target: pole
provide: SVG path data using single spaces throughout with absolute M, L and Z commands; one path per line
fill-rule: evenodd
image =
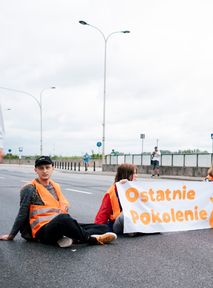
M 43 154 L 43 122 L 42 115 L 43 117 L 42 112 L 42 92 L 44 91 L 41 91 L 40 94 L 40 107 L 39 105 L 40 109 L 40 156 L 44 155 Z
M 141 153 L 143 156 L 143 144 L 144 138 L 142 138 L 142 153 Z
M 39 107 L 40 115 L 40 155 L 44 154 L 43 153 L 43 121 L 42 104 L 42 93 L 47 89 L 53 89 L 57 88 L 55 87 L 54 86 L 42 89 L 40 93 L 40 97 L 39 101 L 36 97 L 29 93 L 25 91 L 10 88 L 2 87 L 0 85 L 0 89 L 3 89 L 16 92 L 19 93 L 25 94 L 31 97 L 35 100 Z
M 141 165 L 143 165 L 143 144 L 144 138 L 142 138 L 142 144 L 141 157 Z
M 5 131 L 4 126 L 3 115 L 1 107 L 1 102 L 0 105 L 0 164 L 3 158 L 3 142 Z
M 213 137 L 212 139 L 212 155 L 213 153 Z
M 104 82 L 103 101 L 103 120 L 102 127 L 103 125 L 102 138 L 102 165 L 105 164 L 105 132 L 106 108 L 106 66 L 107 48 L 107 42 L 108 40 L 113 34 L 118 33 L 129 33 L 131 32 L 127 30 L 121 31 L 116 31 L 111 33 L 106 37 L 104 33 L 97 27 L 90 24 L 82 20 L 78 22 L 82 25 L 87 25 L 94 28 L 95 29 L 101 34 L 104 40 Z
M 143 156 L 144 144 L 145 134 L 140 134 L 140 137 L 142 141 L 142 145 L 141 156 L 141 165 L 143 165 Z
M 43 107 L 42 102 L 43 92 L 48 89 L 53 89 L 57 88 L 53 86 L 51 87 L 43 88 L 40 93 L 40 102 L 39 100 L 40 106 L 39 104 L 40 110 L 40 155 L 43 155 Z
M 106 106 L 106 60 L 107 44 L 107 39 L 105 39 L 104 52 L 104 88 L 103 95 L 104 93 L 103 98 L 103 129 L 102 134 L 103 132 L 102 139 L 102 165 L 105 164 L 105 122 Z

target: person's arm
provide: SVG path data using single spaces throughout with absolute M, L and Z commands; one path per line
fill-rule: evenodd
M 110 198 L 108 193 L 106 193 L 103 198 L 102 203 L 97 214 L 95 218 L 95 224 L 107 224 L 107 223 L 110 219 L 110 215 L 112 215 L 112 208 Z
M 14 238 L 14 237 L 8 234 L 4 234 L 6 235 L 0 235 L 0 240 L 13 240 Z
M 20 192 L 20 207 L 16 218 L 12 228 L 9 234 L 4 235 L 0 235 L 0 240 L 13 240 L 17 234 L 20 230 L 20 229 L 25 222 L 26 221 L 28 221 L 29 215 L 29 207 L 31 203 L 32 196 L 34 192 L 35 188 L 30 184 L 31 185 L 24 186 Z

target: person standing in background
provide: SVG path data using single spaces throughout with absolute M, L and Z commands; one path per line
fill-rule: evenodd
M 151 155 L 151 159 L 152 169 L 153 169 L 152 176 L 150 177 L 154 177 L 156 175 L 159 177 L 160 176 L 159 171 L 159 165 L 160 161 L 161 153 L 158 149 L 157 145 L 155 148 L 154 146 L 154 150 Z
M 3 139 L 5 131 L 4 128 L 3 116 L 1 107 L 1 103 L 0 105 L 0 163 L 2 162 L 3 158 Z

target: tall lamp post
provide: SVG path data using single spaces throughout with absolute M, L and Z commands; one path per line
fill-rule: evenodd
M 40 115 L 40 155 L 44 154 L 43 153 L 43 111 L 42 100 L 43 92 L 48 89 L 53 89 L 57 88 L 53 86 L 52 87 L 48 87 L 41 90 L 39 100 L 33 95 L 25 91 L 10 88 L 2 87 L 0 85 L 0 89 L 2 89 L 12 91 L 19 93 L 25 94 L 31 97 L 35 100 L 39 107 Z
M 106 99 L 106 66 L 107 48 L 107 44 L 108 40 L 113 34 L 122 33 L 129 33 L 131 32 L 127 30 L 121 31 L 115 31 L 111 33 L 107 36 L 97 27 L 86 22 L 81 20 L 82 21 L 79 21 L 80 24 L 89 26 L 97 30 L 102 36 L 104 40 L 104 78 L 103 97 L 103 121 L 102 126 L 103 124 L 102 141 L 102 165 L 105 164 L 105 125 Z
M 50 89 L 54 89 L 57 87 L 51 86 L 53 87 L 44 88 L 41 90 L 40 95 L 39 108 L 40 106 L 40 155 L 43 155 L 43 112 L 42 97 L 45 90 Z
M 3 142 L 5 131 L 4 126 L 3 115 L 1 107 L 1 102 L 0 104 L 0 163 L 2 162 L 3 156 Z
M 143 163 L 143 150 L 144 144 L 145 134 L 140 134 L 140 138 L 142 139 L 142 144 L 141 157 L 141 166 Z
M 213 133 L 211 133 L 211 139 L 212 139 L 212 155 L 213 155 Z M 212 156 L 213 157 L 213 156 Z M 212 160 L 213 160 L 213 159 Z

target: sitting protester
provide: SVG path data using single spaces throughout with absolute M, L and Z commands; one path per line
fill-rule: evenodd
M 95 223 L 98 224 L 105 224 L 109 225 L 110 228 L 111 226 L 112 231 L 118 234 L 123 234 L 123 230 L 124 222 L 121 204 L 120 203 L 116 185 L 116 182 L 120 182 L 131 181 L 136 180 L 136 168 L 134 165 L 130 164 L 122 164 L 117 168 L 117 172 L 115 177 L 114 184 L 110 187 L 106 193 L 103 198 L 102 203 L 97 214 L 95 218 Z
M 213 165 L 209 168 L 208 173 L 208 174 L 204 180 L 208 182 L 209 182 L 213 181 Z
M 107 225 L 85 224 L 80 224 L 68 214 L 68 209 L 69 203 L 62 193 L 59 185 L 50 179 L 54 169 L 54 164 L 50 157 L 46 156 L 40 156 L 35 162 L 35 171 L 39 177 L 35 179 L 30 184 L 23 187 L 20 194 L 20 206 L 19 211 L 11 231 L 8 235 L 1 235 L 0 240 L 13 240 L 18 232 L 21 231 L 21 236 L 27 240 L 32 240 L 47 244 L 56 244 L 62 247 L 68 247 L 74 243 L 104 244 L 109 243 L 116 239 L 117 237 L 115 233 L 111 233 L 109 228 Z

